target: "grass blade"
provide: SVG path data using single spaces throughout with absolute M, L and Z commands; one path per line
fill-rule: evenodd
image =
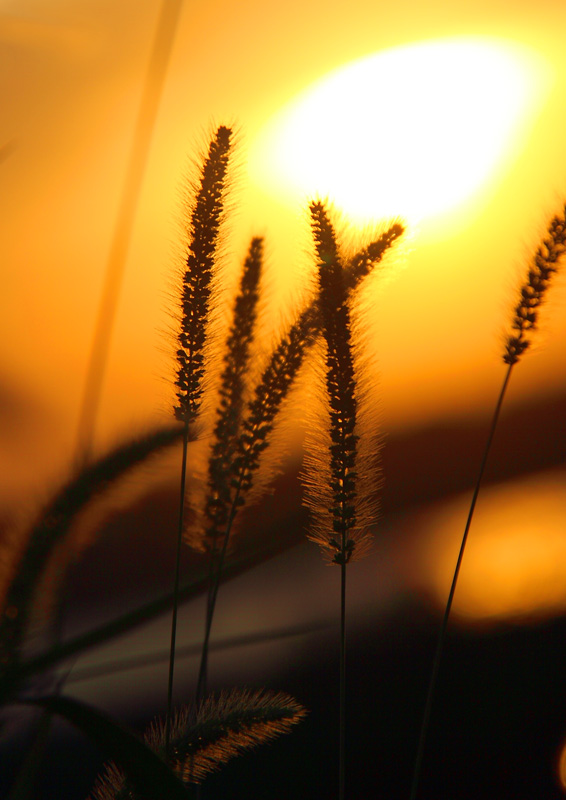
M 45 509 L 31 530 L 27 544 L 6 594 L 0 625 L 0 664 L 5 671 L 17 662 L 27 628 L 36 590 L 54 548 L 64 541 L 77 514 L 127 472 L 161 450 L 179 441 L 182 431 L 178 424 L 161 428 L 122 443 L 105 455 L 83 469 L 60 489 Z
M 77 437 L 80 450 L 86 453 L 90 451 L 116 313 L 130 238 L 159 103 L 183 0 L 163 0 L 146 76 L 123 188 L 104 279 L 104 285 L 99 305 L 80 411 Z

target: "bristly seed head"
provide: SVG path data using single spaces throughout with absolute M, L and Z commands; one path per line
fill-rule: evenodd
M 520 299 L 515 308 L 512 326 L 515 332 L 507 337 L 503 358 L 504 362 L 510 365 L 515 364 L 530 345 L 528 333 L 536 328 L 538 311 L 549 285 L 551 277 L 557 270 L 559 260 L 566 250 L 566 203 L 563 208 L 561 216 L 557 215 L 551 221 L 548 228 L 548 236 L 542 242 L 538 248 L 529 267 L 527 278 L 521 288 Z
M 399 238 L 403 235 L 405 228 L 399 223 L 395 223 L 376 239 L 357 253 L 350 259 L 344 272 L 344 281 L 348 290 L 355 288 L 364 277 L 370 273 L 377 263 L 379 263 L 387 251 L 394 243 Z
M 190 218 L 188 252 L 183 280 L 181 307 L 182 311 L 181 330 L 178 337 L 179 346 L 177 353 L 178 368 L 176 381 L 178 404 L 174 410 L 176 418 L 187 423 L 195 419 L 199 410 L 202 391 L 202 379 L 204 372 L 204 357 L 203 352 L 206 335 L 206 323 L 208 316 L 211 282 L 216 256 L 220 223 L 223 215 L 226 174 L 230 152 L 232 133 L 230 128 L 219 126 L 209 146 L 208 154 L 201 168 L 199 187 Z
M 288 732 L 307 715 L 307 710 L 292 697 L 281 692 L 237 690 L 206 698 L 197 709 L 184 707 L 176 711 L 172 724 L 170 747 L 166 748 L 165 722 L 158 719 L 151 724 L 144 736 L 145 744 L 166 761 L 177 776 L 187 786 L 201 783 L 206 777 L 236 756 Z M 123 771 L 111 762 L 99 778 L 91 796 L 91 800 L 132 800 L 135 796 Z
M 220 395 L 212 449 L 209 465 L 208 492 L 205 511 L 208 522 L 205 543 L 214 551 L 217 536 L 225 532 L 235 495 L 234 488 L 231 484 L 233 468 L 240 433 L 245 379 L 249 363 L 249 349 L 253 338 L 259 297 L 259 284 L 263 260 L 263 238 L 256 237 L 252 239 L 244 265 L 239 292 L 235 301 L 232 326 L 228 337 L 224 359 L 224 369 L 221 376 Z
M 333 562 L 340 564 L 348 563 L 354 552 L 355 540 L 350 534 L 356 528 L 356 455 L 358 438 L 355 433 L 357 412 L 356 388 L 351 345 L 351 327 L 346 286 L 334 230 L 323 202 L 317 201 L 310 204 L 313 234 L 318 260 L 319 298 L 324 337 L 326 344 L 326 383 L 330 412 L 330 475 L 333 504 L 331 510 L 334 535 L 329 534 L 324 546 L 333 553 Z M 316 535 L 315 540 L 322 543 Z
M 238 493 L 238 506 L 244 505 L 246 495 L 252 487 L 255 474 L 259 467 L 261 454 L 269 445 L 269 439 L 277 415 L 292 385 L 303 362 L 306 351 L 315 341 L 321 330 L 321 319 L 318 300 L 305 308 L 296 321 L 282 337 L 272 354 L 248 406 L 248 412 L 243 422 L 238 448 L 238 454 L 233 466 L 232 485 Z M 349 260 L 344 271 L 344 282 L 348 295 L 356 288 L 364 277 L 369 274 L 404 231 L 403 225 L 395 223 L 379 237 L 357 253 Z
M 238 505 L 244 505 L 246 493 L 251 489 L 255 473 L 259 467 L 261 454 L 269 444 L 269 436 L 274 426 L 275 419 L 303 362 L 305 352 L 315 339 L 319 329 L 318 309 L 309 305 L 281 339 L 273 352 L 250 401 L 239 439 L 237 455 L 232 468 L 232 485 L 238 492 Z

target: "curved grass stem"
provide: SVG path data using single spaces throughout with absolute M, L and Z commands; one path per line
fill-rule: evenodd
M 422 767 L 424 752 L 440 665 L 456 588 L 469 532 L 475 509 L 486 465 L 500 414 L 501 409 L 512 371 L 513 363 L 508 366 L 496 405 L 483 454 L 472 498 L 447 601 L 439 633 L 427 691 L 425 707 L 422 720 L 410 794 L 410 800 L 416 800 Z

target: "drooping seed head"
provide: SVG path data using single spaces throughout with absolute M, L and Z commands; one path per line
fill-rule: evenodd
M 234 690 L 206 698 L 197 709 L 184 707 L 175 713 L 172 724 L 169 749 L 165 745 L 165 723 L 159 719 L 151 724 L 144 736 L 145 743 L 166 761 L 179 778 L 186 784 L 197 784 L 234 757 L 289 731 L 306 716 L 307 712 L 293 697 L 281 692 Z M 122 770 L 111 762 L 99 778 L 90 800 L 134 800 L 138 796 L 133 793 Z

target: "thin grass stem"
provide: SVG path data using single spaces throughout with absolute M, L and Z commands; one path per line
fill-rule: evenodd
M 323 537 L 324 547 L 334 551 L 333 562 L 341 566 L 340 639 L 338 790 L 339 800 L 344 800 L 345 792 L 346 711 L 345 634 L 346 600 L 346 567 L 355 550 L 357 521 L 356 515 L 358 496 L 356 480 L 357 476 L 357 401 L 356 380 L 351 342 L 351 326 L 347 291 L 335 233 L 323 202 L 314 202 L 310 205 L 312 230 L 316 249 L 323 335 L 326 343 L 326 391 L 330 421 L 330 486 L 332 494 L 331 521 Z
M 174 578 L 170 649 L 168 679 L 167 706 L 165 722 L 165 746 L 167 751 L 169 747 L 170 741 L 174 671 L 177 621 L 179 600 L 180 570 L 180 561 L 183 537 L 187 457 L 189 425 L 186 421 L 184 427 L 182 458 L 179 511 Z
M 215 608 L 220 582 L 224 568 L 224 564 L 229 542 L 232 525 L 237 511 L 239 492 L 236 492 L 232 505 L 231 511 L 227 523 L 223 543 L 213 581 L 208 598 L 204 637 L 195 700 L 197 707 L 205 695 L 206 691 L 207 672 L 208 654 L 210 646 L 210 637 Z
M 346 667 L 345 625 L 346 619 L 346 562 L 342 562 L 341 567 L 341 621 L 340 644 L 340 672 L 339 727 L 340 731 L 339 736 L 339 800 L 344 800 L 345 794 L 345 762 L 346 740 Z
M 478 475 L 473 494 L 462 539 L 448 597 L 439 633 L 428 687 L 426 701 L 421 726 L 411 789 L 410 800 L 416 800 L 419 784 L 426 741 L 439 670 L 446 637 L 448 625 L 461 566 L 474 513 L 486 465 L 512 370 L 513 363 L 508 365 L 493 416 L 482 458 Z
M 550 220 L 545 238 L 541 241 L 529 263 L 527 276 L 520 289 L 519 299 L 515 307 L 511 325 L 512 331 L 506 338 L 503 361 L 508 365 L 489 431 L 463 535 L 447 602 L 439 634 L 429 682 L 415 762 L 410 798 L 416 800 L 435 690 L 451 609 L 468 536 L 486 464 L 513 366 L 518 362 L 531 343 L 530 338 L 538 323 L 538 314 L 553 276 L 557 272 L 560 261 L 566 251 L 566 204 L 562 204 L 561 212 Z

